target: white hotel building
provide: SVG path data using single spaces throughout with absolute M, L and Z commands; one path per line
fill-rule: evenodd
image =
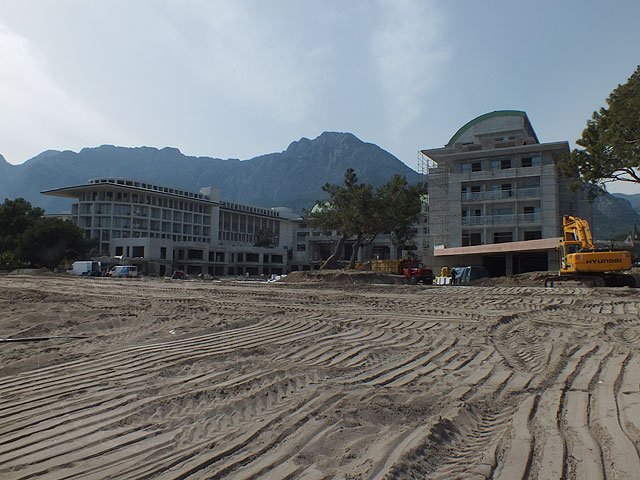
M 165 275 L 179 269 L 191 274 L 230 275 L 280 274 L 287 272 L 287 257 L 292 248 L 293 228 L 291 209 L 269 209 L 221 201 L 217 189 L 210 187 L 195 192 L 123 178 L 98 178 L 89 180 L 87 184 L 47 190 L 43 194 L 72 198 L 78 201 L 72 205 L 71 220 L 83 230 L 86 238 L 93 238 L 98 242 L 93 256 L 112 257 L 119 256 L 135 259 L 144 259 L 157 274 Z M 254 247 L 260 230 L 271 231 L 273 242 L 271 247 Z

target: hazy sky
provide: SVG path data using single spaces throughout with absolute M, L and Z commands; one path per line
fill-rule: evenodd
M 537 0 L 446 0 L 227 0 L 0 0 L 0 151 L 10 163 L 18 164 L 47 149 L 71 150 L 100 145 L 178 147 L 184 154 L 243 159 L 286 149 L 289 143 L 302 137 L 314 138 L 324 131 L 346 131 L 384 148 L 415 169 L 418 149 L 443 146 L 461 125 L 481 114 L 500 109 L 525 109 L 542 142 L 567 140 L 573 145 L 593 111 L 601 106 L 614 86 L 625 82 L 640 62 L 640 0 Z M 609 189 L 640 194 L 639 187 Z

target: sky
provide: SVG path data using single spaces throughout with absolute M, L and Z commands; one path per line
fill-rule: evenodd
M 513 109 L 526 111 L 541 142 L 568 141 L 573 148 L 592 112 L 600 108 L 613 88 L 627 80 L 640 62 L 639 0 L 539 0 L 535 2 L 519 0 L 111 0 L 107 2 L 80 0 L 0 0 L 0 152 L 9 163 L 19 164 L 48 149 L 73 150 L 105 144 L 128 146 L 178 147 L 185 155 L 248 159 L 261 154 L 284 151 L 290 143 L 303 137 L 315 138 L 324 131 L 349 132 L 392 153 L 413 169 L 417 169 L 419 149 L 442 147 L 465 122 L 490 111 Z M 614 184 L 608 190 L 640 194 L 640 185 Z

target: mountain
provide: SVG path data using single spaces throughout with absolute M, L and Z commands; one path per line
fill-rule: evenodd
M 613 194 L 605 193 L 596 197 L 594 201 L 593 218 L 593 233 L 596 240 L 610 240 L 616 238 L 620 239 L 630 234 L 634 225 L 640 227 L 640 214 L 626 197 L 635 197 L 631 195 Z
M 290 144 L 285 151 L 260 156 L 247 160 L 187 156 L 174 148 L 135 147 L 131 148 L 106 145 L 83 149 L 77 153 L 70 151 L 46 151 L 20 165 L 12 165 L 0 160 L 0 198 L 21 196 L 50 212 L 69 211 L 71 201 L 39 194 L 43 190 L 86 183 L 88 179 L 101 176 L 134 178 L 162 185 L 168 185 L 195 191 L 205 186 L 219 187 L 221 199 L 264 207 L 287 206 L 299 212 L 304 208 L 310 208 L 314 202 L 325 197 L 321 187 L 326 183 L 342 183 L 345 170 L 354 167 L 360 181 L 378 186 L 386 182 L 394 174 L 404 175 L 410 183 L 418 182 L 420 176 L 390 153 L 373 144 L 364 142 L 350 133 L 325 132 L 313 140 L 303 138 Z
M 13 166 L 6 161 L 4 157 L 0 154 L 0 182 L 4 182 L 8 183 L 11 179 L 13 175 Z
M 612 195 L 618 198 L 620 198 L 628 201 L 631 205 L 634 210 L 640 214 L 640 193 L 636 194 L 631 194 L 613 193 Z
M 410 183 L 420 181 L 420 176 L 390 153 L 373 144 L 364 142 L 349 133 L 325 132 L 315 139 L 302 138 L 293 142 L 282 152 L 263 155 L 247 160 L 186 156 L 177 149 L 144 147 L 129 148 L 108 145 L 83 149 L 79 152 L 48 150 L 20 165 L 11 165 L 0 155 L 0 199 L 22 197 L 50 212 L 70 211 L 71 200 L 42 195 L 39 191 L 86 183 L 88 179 L 96 177 L 126 177 L 196 191 L 205 186 L 214 186 L 220 189 L 221 199 L 230 201 L 266 207 L 287 206 L 299 213 L 324 197 L 321 186 L 327 183 L 341 184 L 346 170 L 354 167 L 360 181 L 377 186 L 382 185 L 394 174 L 404 175 Z M 605 194 L 595 198 L 593 227 L 595 239 L 607 240 L 628 234 L 634 224 L 640 226 L 640 215 L 632 206 L 631 201 L 638 208 L 640 195 Z

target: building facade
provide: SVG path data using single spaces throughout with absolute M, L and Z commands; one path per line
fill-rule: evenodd
M 89 180 L 87 184 L 47 190 L 44 194 L 76 199 L 69 218 L 83 230 L 86 238 L 94 239 L 97 245 L 93 252 L 94 257 L 120 257 L 144 260 L 153 271 L 160 275 L 170 274 L 175 270 L 182 270 L 190 274 L 231 275 L 285 274 L 289 247 L 285 242 L 292 237 L 290 219 L 281 217 L 279 209 L 268 209 L 229 202 L 220 201 L 217 189 L 208 187 L 195 192 L 125 178 L 98 178 Z M 266 232 L 269 242 L 262 247 L 255 247 L 257 239 Z
M 317 269 L 331 255 L 340 237 L 337 231 L 323 231 L 309 227 L 302 218 L 287 207 L 264 208 L 220 200 L 217 188 L 208 187 L 195 192 L 124 178 L 98 178 L 89 180 L 86 184 L 47 190 L 44 194 L 74 199 L 71 214 L 65 216 L 83 230 L 85 238 L 92 238 L 97 244 L 91 256 L 107 258 L 120 257 L 127 262 L 144 262 L 145 268 L 162 276 L 181 270 L 191 275 L 206 274 L 217 276 L 236 275 L 250 276 L 280 274 L 292 271 Z M 369 245 L 360 250 L 358 260 L 397 258 L 398 252 L 388 235 L 381 234 Z M 354 240 L 349 239 L 339 254 L 339 261 L 345 265 L 351 256 Z M 268 244 L 261 247 L 256 246 L 257 240 L 266 233 Z
M 425 174 L 429 193 L 423 202 L 423 210 L 414 227 L 415 255 L 434 268 L 443 266 L 484 265 L 493 275 L 500 275 L 557 268 L 558 261 L 555 249 L 562 234 L 562 216 L 569 214 L 592 220 L 592 206 L 586 192 L 569 190 L 569 181 L 558 176 L 557 163 L 570 152 L 568 142 L 541 143 L 524 111 L 496 111 L 473 119 L 458 130 L 443 148 L 421 150 L 421 171 Z M 124 178 L 96 178 L 86 184 L 49 190 L 42 193 L 75 199 L 70 217 L 96 244 L 94 257 L 119 257 L 144 260 L 158 275 L 167 275 L 178 269 L 190 274 L 231 275 L 270 275 L 318 268 L 332 253 L 340 237 L 337 232 L 313 229 L 287 207 L 263 208 L 220 200 L 217 188 L 208 187 L 195 192 Z M 358 260 L 397 259 L 400 254 L 388 235 L 382 234 L 359 252 Z M 350 258 L 355 242 L 349 239 L 338 256 L 344 263 Z
M 525 111 L 496 111 L 477 117 L 460 128 L 443 148 L 422 150 L 421 170 L 426 174 L 429 194 L 428 208 L 424 220 L 425 246 L 424 255 L 427 261 L 437 266 L 456 263 L 483 264 L 494 274 L 517 273 L 525 271 L 555 268 L 557 238 L 562 235 L 562 216 L 568 214 L 580 216 L 590 221 L 592 217 L 592 207 L 586 192 L 574 192 L 568 187 L 569 181 L 560 177 L 557 172 L 558 161 L 569 154 L 568 142 L 540 143 Z

